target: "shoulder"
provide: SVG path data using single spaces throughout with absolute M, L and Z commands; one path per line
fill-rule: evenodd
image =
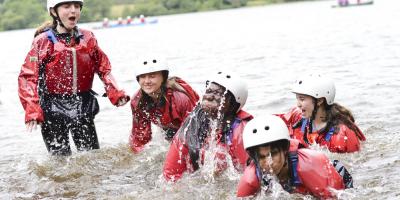
M 247 112 L 243 110 L 239 110 L 239 112 L 237 112 L 236 117 L 243 121 L 249 121 L 253 119 L 253 116 Z
M 140 100 L 142 96 L 140 88 L 139 90 L 137 90 L 131 98 L 131 104 L 132 108 L 136 108 L 137 107 Z

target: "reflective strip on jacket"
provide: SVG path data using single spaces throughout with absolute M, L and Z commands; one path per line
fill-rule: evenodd
M 248 156 L 244 148 L 243 141 L 242 137 L 244 128 L 248 121 L 249 121 L 253 118 L 253 116 L 242 110 L 237 113 L 236 119 L 240 120 L 240 123 L 236 126 L 235 126 L 229 143 L 223 143 L 219 140 L 217 141 L 217 145 L 221 151 L 219 151 L 215 154 L 215 158 L 217 161 L 217 169 L 215 170 L 222 171 L 227 168 L 226 153 L 224 152 L 228 152 L 232 160 L 235 169 L 239 171 L 243 171 L 245 167 Z M 166 180 L 171 181 L 176 181 L 181 178 L 184 172 L 187 171 L 191 172 L 194 171 L 192 162 L 190 158 L 188 146 L 182 141 L 179 137 L 175 136 L 171 144 L 165 160 L 163 170 L 163 174 Z M 205 157 L 201 157 L 200 163 L 203 163 Z M 205 149 L 203 144 L 202 150 L 204 153 Z
M 80 41 L 78 45 L 73 38 L 68 45 L 64 39 L 57 38 L 56 44 L 49 40 L 46 31 L 35 37 L 30 50 L 21 69 L 18 79 L 19 91 L 20 100 L 25 111 L 25 122 L 35 120 L 39 122 L 43 122 L 43 112 L 39 102 L 39 94 L 38 90 L 39 72 L 40 66 L 44 66 L 45 84 L 47 94 L 67 94 L 67 95 L 89 91 L 92 87 L 94 75 L 96 72 L 104 84 L 106 92 L 112 104 L 117 105 L 119 99 L 125 96 L 124 91 L 118 89 L 117 85 L 111 73 L 111 66 L 108 58 L 98 45 L 95 37 L 92 32 L 83 29 L 79 29 L 79 35 Z
M 360 130 L 361 135 L 359 136 L 352 130 L 344 124 L 340 124 L 335 128 L 335 132 L 327 139 L 326 135 L 321 134 L 317 131 L 312 132 L 312 133 L 307 135 L 307 138 L 310 143 L 316 143 L 320 145 L 328 148 L 330 152 L 344 153 L 348 153 L 355 152 L 360 150 L 360 140 L 365 142 L 365 137 Z M 308 147 L 309 145 L 303 138 L 304 134 L 301 127 L 295 128 L 292 127 L 302 119 L 301 110 L 296 107 L 291 109 L 288 113 L 284 114 L 277 115 L 282 118 L 287 125 L 288 126 L 291 138 L 298 139 L 303 146 Z
M 155 107 L 149 110 L 142 109 L 139 105 L 139 101 L 142 95 L 139 89 L 132 98 L 131 102 L 132 114 L 133 118 L 132 127 L 130 138 L 130 146 L 133 152 L 140 152 L 148 142 L 150 142 L 152 137 L 151 122 L 159 126 L 164 130 L 171 129 L 175 131 L 178 130 L 184 120 L 193 109 L 199 99 L 197 93 L 181 79 L 176 80 L 185 90 L 187 94 L 180 91 L 174 90 L 167 88 L 164 107 Z
M 342 178 L 335 169 L 325 154 L 314 150 L 304 148 L 297 150 L 298 158 L 297 169 L 297 174 L 301 183 L 293 189 L 293 193 L 309 194 L 321 198 L 329 198 L 334 196 L 330 190 L 332 188 L 338 190 L 346 189 Z M 260 192 L 261 187 L 260 182 L 256 174 L 256 167 L 253 162 L 248 166 L 247 166 L 239 182 L 237 190 L 237 197 L 244 197 L 253 196 Z

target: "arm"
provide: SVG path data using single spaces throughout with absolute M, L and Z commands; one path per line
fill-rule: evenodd
M 106 93 L 109 99 L 113 105 L 118 105 L 119 100 L 124 100 L 122 101 L 127 102 L 129 100 L 129 96 L 125 95 L 124 91 L 119 89 L 115 80 L 112 74 L 111 73 L 111 65 L 109 60 L 106 54 L 102 51 L 98 45 L 96 40 L 94 38 L 95 44 L 94 43 L 95 49 L 95 57 L 98 71 L 97 72 L 105 87 Z
M 346 126 L 342 124 L 343 125 L 340 125 L 338 133 L 332 135 L 331 141 L 329 143 L 329 150 L 333 152 L 346 153 L 350 153 L 355 152 L 360 150 L 360 143 L 358 138 L 355 132 Z
M 174 138 L 170 146 L 170 148 L 166 156 L 163 168 L 163 174 L 166 180 L 169 181 L 175 182 L 180 179 L 185 171 L 187 171 L 187 166 L 188 154 L 188 150 L 186 146 L 182 143 L 180 142 L 179 137 L 174 137 Z
M 261 186 L 256 174 L 256 169 L 254 164 L 252 162 L 250 165 L 246 167 L 238 185 L 237 190 L 237 197 L 247 197 L 256 195 L 258 191 L 259 191 Z
M 151 139 L 151 122 L 145 116 L 143 112 L 136 108 L 135 98 L 133 98 L 131 102 L 132 116 L 133 117 L 132 128 L 130 138 L 130 146 L 133 152 L 137 153 L 143 150 L 145 144 L 147 144 Z
M 32 45 L 32 47 L 25 59 L 24 65 L 23 63 L 20 73 L 18 77 L 18 87 L 19 97 L 22 105 L 25 111 L 25 123 L 33 121 L 39 122 L 39 123 L 43 122 L 43 112 L 40 106 L 39 101 L 38 89 L 39 69 L 39 63 L 40 65 L 37 41 L 35 40 Z

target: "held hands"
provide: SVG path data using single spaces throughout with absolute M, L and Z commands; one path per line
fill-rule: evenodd
M 123 97 L 122 97 L 118 100 L 117 107 L 123 106 L 130 100 L 129 96 L 125 96 Z
M 37 128 L 37 125 L 41 126 L 41 123 L 39 123 L 35 120 L 31 120 L 33 121 L 30 121 L 25 124 L 26 126 L 27 132 L 30 133 L 34 130 L 38 129 Z

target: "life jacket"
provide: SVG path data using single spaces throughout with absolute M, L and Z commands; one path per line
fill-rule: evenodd
M 313 128 L 308 126 L 310 126 L 309 120 L 302 118 L 300 109 L 296 108 L 292 108 L 287 114 L 278 114 L 277 116 L 281 117 L 288 127 L 290 134 L 291 138 L 299 140 L 302 145 L 306 147 L 310 147 L 308 146 L 315 143 L 328 148 L 331 152 L 344 153 L 348 153 L 358 151 L 361 149 L 360 141 L 365 141 L 365 137 L 355 124 L 354 126 L 359 130 L 359 134 L 342 123 L 334 127 L 330 127 L 326 134 L 319 131 L 312 131 L 310 134 L 309 130 Z
M 192 120 L 204 121 L 201 119 L 191 119 L 188 117 L 178 131 L 171 144 L 164 163 L 163 174 L 166 180 L 171 181 L 175 181 L 179 180 L 185 171 L 192 172 L 198 169 L 200 164 L 204 164 L 204 153 L 207 149 L 210 137 L 206 135 L 203 137 L 196 134 L 203 134 L 198 132 L 200 130 L 190 130 L 190 123 L 197 123 L 197 121 L 189 121 Z M 232 159 L 233 165 L 237 171 L 243 171 L 248 156 L 244 148 L 242 137 L 243 130 L 248 121 L 249 121 L 254 117 L 242 110 L 237 113 L 235 120 L 230 128 L 226 133 L 218 132 L 217 135 L 217 145 L 222 151 L 215 152 L 215 157 L 217 165 L 217 169 L 215 170 L 221 171 L 225 170 L 227 166 L 226 155 L 224 152 L 227 152 Z M 185 137 L 185 131 L 189 134 L 194 134 L 193 137 Z M 200 128 L 200 125 L 196 124 L 194 128 Z M 191 141 L 186 140 L 195 140 L 195 142 Z
M 323 153 L 306 148 L 298 149 L 297 148 L 299 144 L 297 140 L 291 140 L 291 145 L 288 154 L 288 164 L 290 175 L 289 183 L 283 184 L 283 188 L 290 193 L 312 194 L 314 196 L 324 198 L 329 198 L 333 196 L 329 188 L 333 188 L 338 190 L 346 188 L 342 178 L 328 159 Z M 237 197 L 243 197 L 252 196 L 256 194 L 260 191 L 261 187 L 260 179 L 257 175 L 257 168 L 253 161 L 246 168 L 243 175 L 240 180 L 237 191 Z
M 145 144 L 147 144 L 151 139 L 151 122 L 163 129 L 166 133 L 166 139 L 170 140 L 179 128 L 184 120 L 191 111 L 199 99 L 197 94 L 186 82 L 179 78 L 175 78 L 176 83 L 184 89 L 183 91 L 175 90 L 171 88 L 166 88 L 165 97 L 161 99 L 158 105 L 152 104 L 146 101 L 141 101 L 143 95 L 140 88 L 132 98 L 131 102 L 132 114 L 133 118 L 132 129 L 130 137 L 130 143 L 131 149 L 135 152 L 141 151 Z
M 126 96 L 124 91 L 118 89 L 117 85 L 111 73 L 111 66 L 107 57 L 97 44 L 97 42 L 92 32 L 79 28 L 76 36 L 77 40 L 73 39 L 68 43 L 62 39 L 56 37 L 51 30 L 46 31 L 36 36 L 32 44 L 32 48 L 28 53 L 22 66 L 18 79 L 20 100 L 25 110 L 25 122 L 35 120 L 39 122 L 43 122 L 43 111 L 39 104 L 39 97 L 38 87 L 40 90 L 38 83 L 42 82 L 48 94 L 63 95 L 69 95 L 78 93 L 89 92 L 92 86 L 94 75 L 96 72 L 104 84 L 108 97 L 113 104 L 117 105 L 119 99 Z M 43 74 L 42 78 L 39 74 L 41 67 Z

